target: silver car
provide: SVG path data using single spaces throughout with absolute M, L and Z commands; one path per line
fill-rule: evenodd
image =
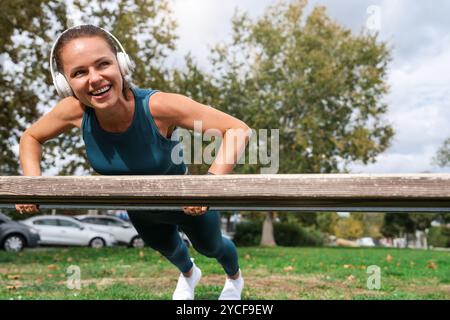
M 124 244 L 130 246 L 128 247 L 140 248 L 144 246 L 144 242 L 143 241 L 136 230 L 131 224 L 124 221 L 123 220 L 113 216 L 89 215 L 79 215 L 75 217 L 83 223 L 90 225 L 92 229 L 100 231 L 109 233 L 113 235 L 118 243 Z
M 19 222 L 14 221 L 9 217 L 1 213 L 0 214 L 0 247 L 7 251 L 14 252 L 22 251 L 21 250 L 26 247 L 35 247 L 38 245 L 39 237 L 38 231 L 34 228 L 30 227 Z
M 111 234 L 94 230 L 75 219 L 71 217 L 56 215 L 44 215 L 42 216 L 37 216 L 24 220 L 23 223 L 34 228 L 39 232 L 40 238 L 39 244 L 50 245 L 63 245 L 88 246 L 96 248 L 100 248 L 106 246 L 112 246 L 117 242 Z

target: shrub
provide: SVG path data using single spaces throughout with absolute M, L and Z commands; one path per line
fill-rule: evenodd
M 441 227 L 431 227 L 428 234 L 428 243 L 430 246 L 437 247 L 441 247 L 446 248 L 450 247 L 450 228 L 448 228 L 444 226 L 439 226 Z
M 323 245 L 324 240 L 323 234 L 317 230 L 304 228 L 296 224 L 288 223 L 274 223 L 274 234 L 276 243 L 281 246 L 318 246 Z
M 284 246 L 319 246 L 324 244 L 324 236 L 320 231 L 304 228 L 296 224 L 288 223 L 274 223 L 274 234 L 277 245 Z M 261 240 L 262 224 L 261 222 L 255 222 L 251 221 L 238 224 L 236 227 L 236 231 L 233 240 L 237 246 L 258 246 Z
M 256 222 L 250 221 L 246 222 L 240 223 L 236 225 L 236 230 L 234 235 L 233 240 L 236 246 L 258 246 L 261 240 L 262 222 Z

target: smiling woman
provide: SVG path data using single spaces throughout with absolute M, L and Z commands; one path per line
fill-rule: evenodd
M 213 129 L 219 131 L 223 136 L 222 144 L 217 153 L 217 157 L 209 170 L 209 174 L 226 174 L 231 172 L 248 142 L 248 135 L 243 136 L 241 141 L 231 144 L 227 140 L 229 130 L 251 130 L 245 123 L 227 114 L 178 94 L 166 93 L 150 89 L 143 89 L 132 86 L 127 78 L 132 73 L 133 65 L 119 41 L 104 29 L 91 25 L 84 25 L 67 29 L 54 43 L 50 58 L 51 72 L 56 90 L 63 99 L 50 111 L 24 132 L 20 142 L 20 161 L 25 176 L 41 176 L 40 165 L 42 154 L 41 144 L 75 127 L 81 129 L 89 163 L 96 172 L 105 175 L 182 175 L 187 173 L 186 163 L 175 163 L 171 157 L 173 148 L 179 143 L 167 139 L 174 126 L 194 130 L 194 123 L 201 122 L 203 132 Z M 216 258 L 228 276 L 219 299 L 240 299 L 243 286 L 243 280 L 240 272 L 235 244 L 221 234 L 219 213 L 204 207 L 184 207 L 182 211 L 167 211 L 155 213 L 128 210 L 128 214 L 133 224 L 146 244 L 158 251 L 181 271 L 173 299 L 190 300 L 194 298 L 194 289 L 201 277 L 201 271 L 190 258 L 188 250 L 179 233 L 180 228 L 186 233 L 196 250 L 206 256 Z M 15 206 L 19 212 L 38 212 L 37 205 L 21 204 Z M 234 163 L 225 160 L 236 159 Z

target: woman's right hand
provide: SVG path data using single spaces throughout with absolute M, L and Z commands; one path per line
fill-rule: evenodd
M 17 204 L 15 205 L 16 211 L 17 211 L 21 214 L 26 213 L 39 213 L 39 205 L 31 204 Z

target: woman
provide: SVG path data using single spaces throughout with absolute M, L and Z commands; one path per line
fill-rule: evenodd
M 104 175 L 178 175 L 188 173 L 185 163 L 175 164 L 171 159 L 171 150 L 178 144 L 169 138 L 175 127 L 194 129 L 194 121 L 201 121 L 203 130 L 219 129 L 224 137 L 217 156 L 207 173 L 220 175 L 230 173 L 235 165 L 225 159 L 230 153 L 236 160 L 245 148 L 248 138 L 238 142 L 233 150 L 225 150 L 227 134 L 230 129 L 250 130 L 246 124 L 231 116 L 181 95 L 131 87 L 125 77 L 131 73 L 132 65 L 119 41 L 107 31 L 92 25 L 83 25 L 68 29 L 56 40 L 51 53 L 51 68 L 54 84 L 59 94 L 64 97 L 56 106 L 25 131 L 20 142 L 20 160 L 24 176 L 41 176 L 40 163 L 42 153 L 41 144 L 75 127 L 81 129 L 89 162 L 95 171 Z M 236 248 L 232 242 L 221 235 L 219 214 L 204 207 L 184 207 L 182 211 L 146 212 L 128 210 L 130 219 L 147 245 L 160 252 L 181 271 L 173 297 L 179 300 L 194 300 L 194 289 L 201 277 L 201 272 L 190 257 L 186 246 L 179 236 L 179 227 L 187 234 L 195 249 L 205 256 L 216 258 L 228 275 L 219 299 L 240 299 L 243 286 L 243 279 L 239 268 Z M 15 205 L 19 212 L 39 212 L 36 205 Z M 57 72 L 52 71 L 55 64 Z

